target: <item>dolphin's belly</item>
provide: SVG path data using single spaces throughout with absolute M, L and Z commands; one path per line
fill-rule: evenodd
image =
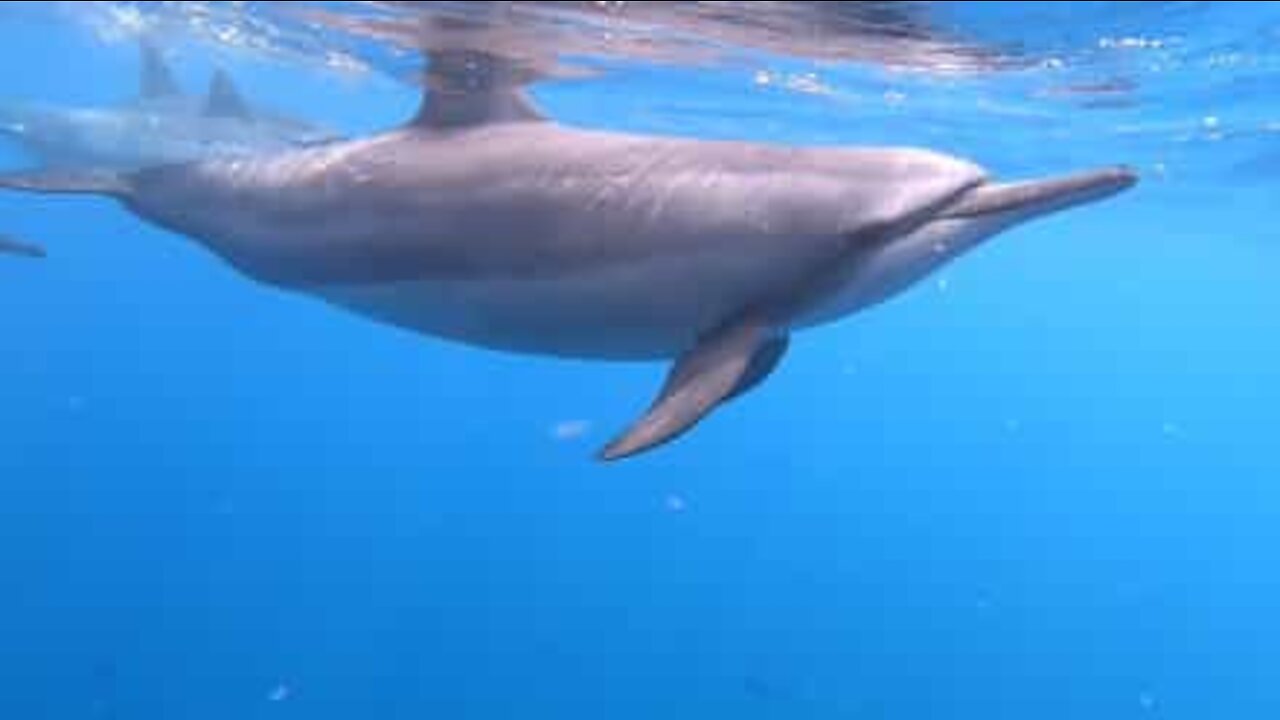
M 423 280 L 351 286 L 329 286 L 313 290 L 313 295 L 367 317 L 417 332 L 504 351 L 596 359 L 633 360 L 671 358 L 693 346 L 699 336 L 729 320 L 748 306 L 775 265 L 765 258 L 751 264 L 735 258 L 696 256 L 658 259 L 550 278 L 490 278 L 463 280 Z

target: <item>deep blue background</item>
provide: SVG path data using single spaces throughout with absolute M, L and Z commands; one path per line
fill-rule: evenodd
M 584 364 L 500 355 L 407 335 L 248 282 L 183 240 L 144 225 L 105 201 L 0 195 L 2 230 L 49 245 L 47 262 L 0 261 L 0 717 L 9 718 L 1009 718 L 1270 718 L 1280 713 L 1280 465 L 1274 433 L 1280 418 L 1280 266 L 1273 184 L 1264 158 L 1249 175 L 1222 170 L 1214 142 L 1138 144 L 1118 134 L 1037 136 L 1038 123 L 986 118 L 964 89 L 940 87 L 930 106 L 973 117 L 949 135 L 901 110 L 869 112 L 857 103 L 756 88 L 750 70 L 693 74 L 637 69 L 606 80 L 547 86 L 538 95 L 566 121 L 619 128 L 784 141 L 929 143 L 1012 172 L 1053 172 L 1101 162 L 1134 162 L 1147 179 L 1135 193 L 1010 232 L 891 305 L 798 338 L 783 369 L 753 397 L 727 408 L 681 443 L 634 462 L 605 468 L 588 461 L 594 448 L 647 404 L 663 373 L 661 366 Z M 94 47 L 81 32 L 15 23 L 0 28 L 1 95 L 83 105 L 113 102 L 131 94 L 135 60 L 131 45 Z M 233 67 L 250 97 L 357 132 L 392 125 L 417 103 L 409 90 L 385 81 L 339 83 L 319 72 L 244 62 Z M 1117 123 L 1214 116 L 1280 118 L 1280 105 L 1262 93 L 1203 98 L 1188 67 L 1181 96 L 1118 113 Z M 195 49 L 176 55 L 184 81 L 203 84 L 209 63 Z M 585 437 L 556 438 L 557 424 L 587 421 Z M 1214 16 L 1249 27 L 1247 8 Z

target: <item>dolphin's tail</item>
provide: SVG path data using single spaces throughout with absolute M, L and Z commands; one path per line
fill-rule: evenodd
M 130 187 L 126 177 L 121 173 L 102 170 L 37 170 L 21 172 L 0 173 L 0 189 L 4 189 L 43 194 L 82 194 L 97 195 L 121 198 L 129 194 Z

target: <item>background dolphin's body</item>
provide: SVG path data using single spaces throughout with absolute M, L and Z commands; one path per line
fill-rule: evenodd
M 46 257 L 46 252 L 42 246 L 17 238 L 6 235 L 0 235 L 0 254 L 8 255 L 27 258 L 42 258 Z
M 65 108 L 33 103 L 15 103 L 0 107 L 0 135 L 9 136 L 43 167 L 132 169 L 223 156 L 275 151 L 334 139 L 333 133 L 300 120 L 253 110 L 227 74 L 218 70 L 205 97 L 183 94 L 168 66 L 154 46 L 143 44 L 138 97 L 116 107 L 88 108 Z
M 591 358 L 676 360 L 666 386 L 648 414 L 603 453 L 610 459 L 634 454 L 680 435 L 720 404 L 753 388 L 778 366 L 794 330 L 840 318 L 898 293 L 989 236 L 1020 221 L 1118 192 L 1135 180 L 1125 169 L 1106 169 L 1071 177 L 1011 185 L 993 183 L 970 162 L 923 150 L 899 148 L 799 148 L 626 135 L 566 128 L 543 119 L 514 88 L 496 87 L 482 94 L 438 93 L 411 126 L 368 139 L 255 157 L 219 159 L 121 174 L 11 176 L 0 184 L 35 191 L 100 193 L 118 197 L 137 215 L 193 238 L 255 279 L 319 297 L 373 318 L 431 335 L 511 351 Z

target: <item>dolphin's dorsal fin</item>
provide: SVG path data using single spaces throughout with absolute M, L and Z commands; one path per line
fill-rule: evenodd
M 744 319 L 706 337 L 676 362 L 659 396 L 645 415 L 600 453 L 600 460 L 611 461 L 626 458 L 667 443 L 690 429 L 719 406 L 754 389 L 776 369 L 789 347 L 789 338 L 768 324 L 754 319 Z
M 140 40 L 141 66 L 139 84 L 139 93 L 142 99 L 158 99 L 178 96 L 182 94 L 171 68 L 158 48 L 148 40 Z
M 248 119 L 252 116 L 252 112 L 247 102 L 230 76 L 224 71 L 219 69 L 214 74 L 210 84 L 209 92 L 204 110 L 205 116 L 221 118 Z
M 545 117 L 537 109 L 526 93 L 526 87 L 532 78 L 526 77 L 515 61 L 486 52 L 467 49 L 429 51 L 425 78 L 424 99 L 411 125 L 433 129 L 455 129 L 500 123 L 545 121 Z

